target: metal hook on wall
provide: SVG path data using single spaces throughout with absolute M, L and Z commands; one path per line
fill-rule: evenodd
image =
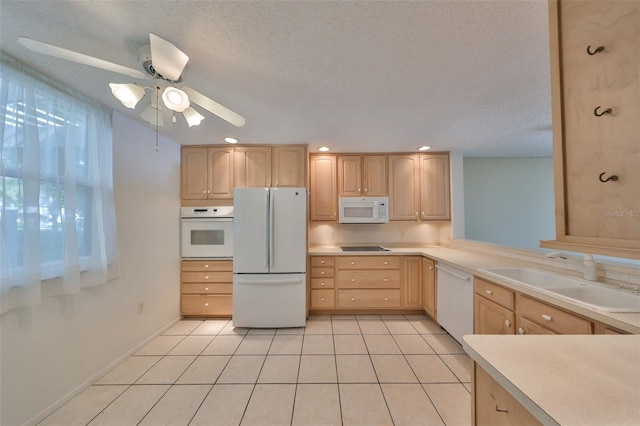
M 594 115 L 598 117 L 600 117 L 604 115 L 608 115 L 612 113 L 612 109 L 610 108 L 605 109 L 605 110 L 600 113 L 598 111 L 601 107 L 602 106 L 597 106 L 594 110 Z
M 587 53 L 592 56 L 604 50 L 604 46 L 600 46 L 596 48 L 592 53 L 591 49 L 591 45 L 589 45 L 586 50 L 587 50 Z
M 618 176 L 617 175 L 613 175 L 607 178 L 608 179 L 603 179 L 603 176 L 607 173 L 605 172 L 604 172 L 600 174 L 599 177 L 600 182 L 605 183 L 609 181 L 616 181 L 618 180 Z

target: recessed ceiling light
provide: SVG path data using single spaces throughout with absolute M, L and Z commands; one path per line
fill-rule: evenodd
M 234 138 L 230 137 L 226 137 L 225 139 L 224 137 L 224 141 L 231 144 L 234 144 L 238 143 L 238 140 Z
M 330 151 L 330 148 L 325 146 L 321 146 L 323 147 L 318 148 L 318 151 L 322 152 L 326 152 Z
M 432 149 L 430 148 L 432 147 L 424 145 L 426 146 L 422 146 L 418 148 L 418 151 L 426 151 Z

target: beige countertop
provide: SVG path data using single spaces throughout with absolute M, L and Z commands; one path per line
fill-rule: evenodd
M 640 334 L 640 313 L 620 313 L 599 311 L 586 306 L 563 299 L 531 287 L 518 285 L 511 281 L 499 279 L 495 276 L 484 273 L 482 269 L 492 267 L 524 267 L 547 270 L 555 273 L 577 277 L 576 273 L 540 264 L 492 254 L 482 254 L 475 252 L 439 246 L 411 247 L 389 247 L 382 244 L 391 251 L 379 252 L 344 252 L 337 246 L 313 246 L 308 249 L 309 255 L 316 256 L 323 255 L 327 256 L 398 255 L 412 255 L 425 256 L 435 260 L 461 269 L 480 277 L 497 283 L 503 286 L 531 296 L 592 319 L 634 334 Z
M 584 336 L 570 335 L 559 336 L 537 335 L 526 336 L 468 335 L 464 337 L 464 348 L 473 359 L 539 420 L 544 424 L 575 425 L 640 425 L 640 335 L 613 336 L 609 335 Z

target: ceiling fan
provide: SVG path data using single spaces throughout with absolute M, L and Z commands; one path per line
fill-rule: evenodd
M 114 83 L 109 84 L 113 95 L 127 108 L 134 109 L 145 94 L 147 88 L 155 94 L 151 98 L 149 106 L 142 112 L 141 117 L 154 125 L 163 126 L 162 117 L 158 112 L 163 108 L 158 101 L 161 97 L 165 107 L 173 112 L 173 122 L 176 122 L 175 113 L 182 113 L 190 127 L 199 124 L 205 118 L 190 105 L 196 104 L 237 127 L 245 125 L 245 118 L 216 102 L 199 92 L 187 86 L 178 86 L 182 81 L 182 74 L 189 60 L 188 56 L 173 44 L 150 32 L 149 38 L 150 44 L 141 49 L 139 59 L 146 73 L 80 53 L 35 40 L 19 36 L 17 42 L 32 51 L 140 79 L 154 78 L 157 82 L 151 87 L 145 87 L 135 83 L 120 84 Z

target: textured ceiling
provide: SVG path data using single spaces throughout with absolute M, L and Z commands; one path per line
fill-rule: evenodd
M 148 43 L 148 33 L 153 32 L 175 44 L 190 56 L 183 82 L 244 116 L 247 124 L 239 129 L 202 110 L 206 118 L 200 126 L 189 129 L 181 118 L 176 125 L 166 124 L 161 133 L 182 144 L 222 143 L 224 136 L 234 136 L 244 143 L 309 143 L 311 151 L 324 144 L 339 152 L 382 151 L 412 151 L 425 143 L 437 150 L 461 151 L 466 156 L 551 156 L 551 127 L 547 1 L 538 1 L 288 1 L 18 1 L 0 1 L 0 48 L 14 57 L 106 105 L 138 120 L 146 104 L 143 99 L 134 111 L 124 108 L 111 95 L 107 82 L 133 82 L 132 78 L 34 53 L 17 44 L 16 38 L 25 36 L 140 70 L 137 58 L 139 46 Z

